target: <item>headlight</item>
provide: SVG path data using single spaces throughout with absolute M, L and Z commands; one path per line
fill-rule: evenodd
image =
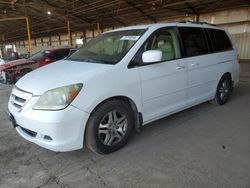
M 34 110 L 60 110 L 66 108 L 75 98 L 78 94 L 82 88 L 83 85 L 81 84 L 73 84 L 75 85 L 66 86 L 50 90 L 44 93 L 39 99 L 33 107 Z

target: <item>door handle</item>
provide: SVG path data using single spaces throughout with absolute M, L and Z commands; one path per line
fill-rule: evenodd
M 186 66 L 184 65 L 177 65 L 176 67 L 176 71 L 177 70 L 185 69 Z
M 199 66 L 199 63 L 195 62 L 190 64 L 192 65 L 190 66 L 194 67 Z

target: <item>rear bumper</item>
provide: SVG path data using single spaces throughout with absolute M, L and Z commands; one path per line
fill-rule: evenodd
M 234 71 L 233 78 L 233 85 L 234 87 L 238 86 L 240 80 L 240 76 L 241 68 L 239 64 L 237 62 L 237 65 Z
M 83 148 L 84 132 L 85 126 L 87 122 L 89 114 L 82 111 L 72 106 L 70 106 L 63 110 L 57 111 L 46 111 L 32 110 L 32 108 L 25 107 L 21 112 L 17 112 L 10 102 L 8 106 L 9 111 L 13 117 L 16 124 L 16 130 L 23 138 L 40 146 L 48 149 L 53 151 L 62 152 L 75 150 Z M 29 106 L 35 101 L 29 101 Z

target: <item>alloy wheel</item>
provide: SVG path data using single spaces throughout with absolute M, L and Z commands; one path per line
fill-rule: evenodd
M 105 115 L 99 124 L 98 133 L 99 138 L 102 143 L 103 144 L 109 146 L 115 145 L 121 141 L 124 137 L 125 136 L 127 131 L 128 123 L 127 119 L 125 115 L 115 110 L 113 110 Z
M 230 92 L 230 82 L 228 80 L 224 80 L 221 84 L 219 88 L 219 96 L 222 101 L 226 101 L 228 99 Z

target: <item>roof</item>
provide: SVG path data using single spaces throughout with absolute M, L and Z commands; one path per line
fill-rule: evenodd
M 120 0 L 74 0 L 70 1 L 66 0 L 5 0 L 0 2 L 0 34 L 1 32 L 0 40 L 11 41 L 16 41 L 22 39 L 26 40 L 27 36 L 25 20 L 9 20 L 9 18 L 27 16 L 30 18 L 31 36 L 32 38 L 55 35 L 62 33 L 67 33 L 67 21 L 69 18 L 72 31 L 83 31 L 96 28 L 98 22 L 101 28 L 111 28 L 115 26 L 120 27 L 144 23 L 154 23 L 163 21 L 164 19 L 189 15 L 196 15 L 213 11 L 245 6 L 249 6 L 249 0 L 201 0 Z M 51 15 L 48 14 L 50 11 Z
M 111 32 L 119 31 L 130 30 L 135 30 L 152 28 L 157 28 L 173 26 L 177 26 L 194 27 L 210 28 L 223 29 L 221 28 L 220 28 L 215 25 L 209 24 L 210 23 L 198 22 L 185 22 L 187 23 L 179 22 L 169 22 L 165 23 L 158 23 L 154 24 L 140 25 L 124 27 L 110 31 L 107 32 Z

